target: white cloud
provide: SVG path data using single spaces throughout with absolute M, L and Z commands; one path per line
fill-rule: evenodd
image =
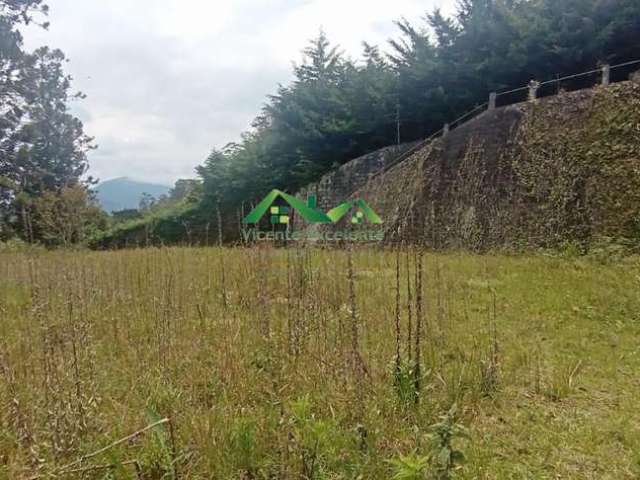
M 374 0 L 237 0 L 223 2 L 204 0 L 83 0 L 57 0 L 51 3 L 51 26 L 48 33 L 31 27 L 25 32 L 27 47 L 32 48 L 44 44 L 61 48 L 69 58 L 68 70 L 74 77 L 74 87 L 87 94 L 88 98 L 73 108 L 84 122 L 87 133 L 95 137 L 100 148 L 90 154 L 91 174 L 103 179 L 125 175 L 146 180 L 170 183 L 181 177 L 190 177 L 212 148 L 236 140 L 259 111 L 267 94 L 275 91 L 278 83 L 286 83 L 290 78 L 291 62 L 300 60 L 300 52 L 321 27 L 349 55 L 358 58 L 362 41 L 381 44 L 396 33 L 393 20 L 404 17 L 416 22 L 436 5 L 446 13 L 452 13 L 456 0 L 397 0 L 393 2 Z

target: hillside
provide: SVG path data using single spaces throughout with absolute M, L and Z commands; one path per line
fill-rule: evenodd
M 96 190 L 98 200 L 103 209 L 109 212 L 138 208 L 140 200 L 145 193 L 155 197 L 167 194 L 171 188 L 167 186 L 137 181 L 126 177 L 122 177 L 103 182 L 99 184 Z

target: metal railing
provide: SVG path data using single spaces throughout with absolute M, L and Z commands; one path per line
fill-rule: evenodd
M 470 121 L 486 111 L 496 110 L 497 106 L 497 100 L 502 97 L 516 93 L 528 91 L 528 101 L 538 100 L 538 92 L 540 88 L 555 84 L 559 85 L 563 82 L 585 77 L 596 74 L 602 74 L 600 85 L 607 86 L 613 83 L 618 83 L 625 80 L 612 81 L 611 76 L 611 72 L 615 70 L 636 65 L 640 65 L 640 60 L 636 60 L 611 66 L 606 64 L 594 70 L 589 71 L 541 82 L 533 80 L 526 86 L 513 89 L 501 92 L 494 92 L 490 93 L 488 102 L 475 107 L 463 115 L 451 122 L 444 125 L 443 128 L 432 134 L 394 159 L 377 172 L 370 177 L 374 178 L 389 171 L 441 136 L 445 136 L 452 130 Z M 500 106 L 500 108 L 521 103 L 524 101 L 514 101 Z M 590 86 L 576 89 L 576 91 L 594 87 L 591 84 Z

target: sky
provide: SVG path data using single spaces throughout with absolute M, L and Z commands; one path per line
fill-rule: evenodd
M 95 138 L 98 149 L 89 153 L 90 175 L 102 180 L 125 176 L 139 180 L 171 185 L 178 179 L 195 177 L 194 167 L 202 163 L 211 150 L 238 140 L 259 112 L 268 95 L 291 79 L 293 62 L 301 62 L 301 51 L 322 27 L 332 43 L 340 46 L 348 57 L 359 59 L 363 40 L 386 48 L 387 39 L 398 36 L 393 21 L 402 17 L 419 24 L 426 13 L 437 6 L 447 15 L 455 10 L 455 0 L 191 0 L 50 0 L 49 30 L 30 27 L 24 33 L 26 47 L 30 49 L 45 45 L 62 49 L 68 58 L 67 72 L 72 75 L 74 89 L 85 93 L 88 98 L 73 102 L 72 112 L 84 122 L 86 133 Z

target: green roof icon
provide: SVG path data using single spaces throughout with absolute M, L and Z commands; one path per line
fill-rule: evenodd
M 310 223 L 330 224 L 338 222 L 355 207 L 356 211 L 349 221 L 354 225 L 359 225 L 366 221 L 372 224 L 383 224 L 382 220 L 364 200 L 359 199 L 345 202 L 325 214 L 316 208 L 316 196 L 309 196 L 307 203 L 279 190 L 272 190 L 243 220 L 244 224 L 257 224 L 268 212 L 271 225 L 286 225 L 290 223 L 291 217 L 291 209 L 296 210 L 304 220 Z M 289 206 L 272 205 L 279 197 L 287 202 Z
M 243 223 L 248 224 L 256 224 L 268 211 L 271 215 L 270 220 L 271 224 L 288 224 L 290 220 L 290 211 L 289 207 L 277 206 L 271 206 L 277 198 L 281 198 L 287 202 L 291 208 L 298 212 L 305 221 L 312 223 L 322 223 L 327 224 L 333 222 L 328 216 L 314 208 L 315 204 L 315 197 L 310 197 L 308 204 L 294 197 L 279 190 L 273 190 L 243 219 Z
M 362 224 L 365 220 L 372 224 L 382 224 L 383 222 L 381 218 L 376 213 L 368 204 L 366 201 L 359 199 L 357 200 L 345 202 L 328 212 L 327 216 L 331 219 L 333 223 L 337 223 L 339 221 L 349 212 L 354 208 L 358 209 L 356 212 L 351 218 L 350 222 L 355 225 Z

